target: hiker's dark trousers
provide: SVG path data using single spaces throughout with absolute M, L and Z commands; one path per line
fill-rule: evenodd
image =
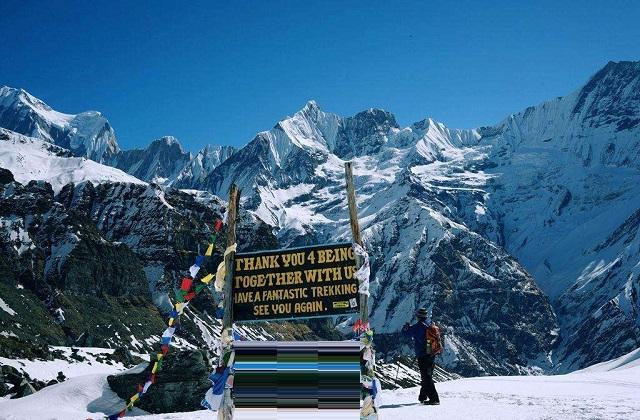
M 419 396 L 419 400 L 422 401 L 426 400 L 427 398 L 431 401 L 439 401 L 439 397 L 433 381 L 433 373 L 435 365 L 434 356 L 420 356 L 418 359 L 418 363 L 421 375 L 421 387 Z

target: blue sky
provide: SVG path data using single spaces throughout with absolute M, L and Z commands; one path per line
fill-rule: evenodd
M 222 2 L 132 1 L 88 2 L 58 1 L 36 2 L 5 0 L 0 2 L 0 27 L 4 36 L 0 46 L 0 84 L 24 88 L 62 112 L 75 113 L 91 109 L 103 112 L 113 125 L 123 148 L 141 147 L 163 135 L 176 135 L 187 149 L 194 151 L 209 143 L 242 146 L 258 132 L 272 127 L 282 116 L 291 115 L 311 99 L 317 100 L 322 109 L 347 116 L 374 106 L 393 112 L 402 126 L 430 116 L 458 129 L 494 124 L 511 113 L 553 97 L 570 93 L 610 60 L 640 60 L 640 2 L 542 1 L 533 2 L 365 1 L 236 1 Z

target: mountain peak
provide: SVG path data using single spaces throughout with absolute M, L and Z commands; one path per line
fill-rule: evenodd
M 413 123 L 411 127 L 412 129 L 421 130 L 427 130 L 431 125 L 436 124 L 437 124 L 435 120 L 434 120 L 430 117 L 428 117 L 424 119 L 417 122 Z
M 320 120 L 325 113 L 321 110 L 319 106 L 315 100 L 309 100 L 302 109 L 294 114 L 293 118 L 300 117 L 315 123 Z
M 302 111 L 306 112 L 313 111 L 320 111 L 320 108 L 318 104 L 315 100 L 311 99 L 313 100 L 309 100 L 302 109 Z
M 400 128 L 396 120 L 395 115 L 389 112 L 379 108 L 370 108 L 366 110 L 358 113 L 350 119 L 366 122 L 373 126 L 390 128 L 391 127 L 396 128 Z
M 575 104 L 572 111 L 572 115 L 579 115 L 587 121 L 593 127 L 615 123 L 618 131 L 632 128 L 639 125 L 640 101 L 640 61 L 622 61 L 618 62 L 610 61 L 590 78 L 583 88 L 579 90 Z
M 168 135 L 169 136 L 163 136 L 159 138 L 152 141 L 148 148 L 149 149 L 157 149 L 166 147 L 168 148 L 177 147 L 181 153 L 185 153 L 184 149 L 179 141 L 176 137 Z
M 163 136 L 156 140 L 156 141 L 163 142 L 168 145 L 177 144 L 179 144 L 179 142 L 176 137 L 172 136 L 168 135 L 170 136 Z

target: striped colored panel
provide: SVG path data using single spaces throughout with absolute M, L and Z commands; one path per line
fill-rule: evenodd
M 236 408 L 328 409 L 335 410 L 360 409 L 360 375 L 359 342 L 348 341 L 346 342 L 234 342 L 235 357 L 234 402 Z

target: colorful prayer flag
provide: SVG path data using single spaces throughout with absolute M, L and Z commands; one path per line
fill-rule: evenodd
M 199 254 L 196 258 L 194 265 L 200 267 L 204 261 L 204 256 L 200 255 Z
M 193 282 L 193 279 L 188 277 L 186 277 L 182 279 L 182 280 L 180 289 L 183 291 L 188 292 L 190 289 Z

